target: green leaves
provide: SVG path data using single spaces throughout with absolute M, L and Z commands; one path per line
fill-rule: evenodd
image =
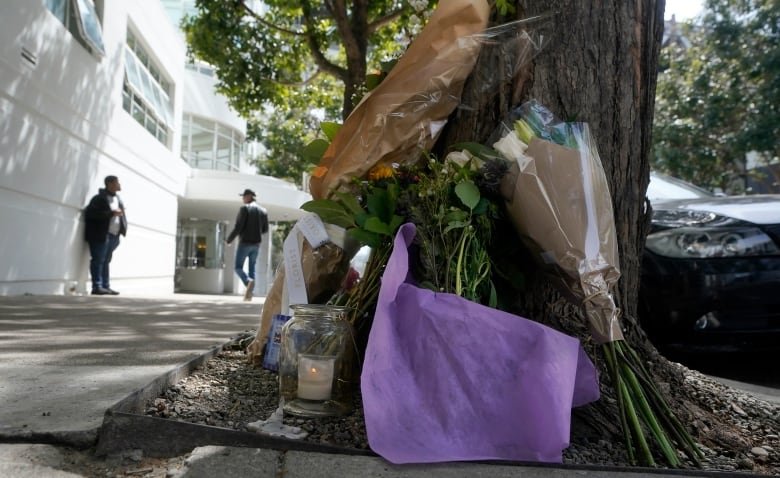
M 508 0 L 496 0 L 495 7 L 500 16 L 506 16 L 515 13 L 515 7 L 513 3 Z
M 467 181 L 463 181 L 457 184 L 455 188 L 455 192 L 458 197 L 465 206 L 472 210 L 476 209 L 481 197 L 480 191 L 473 181 L 469 180 Z
M 484 181 L 484 167 L 476 167 L 477 162 L 474 158 L 464 161 L 463 155 L 454 154 L 442 163 L 433 160 L 427 161 L 428 169 L 414 173 L 419 179 L 414 192 L 406 207 L 417 228 L 417 237 L 415 241 L 419 246 L 419 255 L 415 276 L 419 283 L 436 291 L 452 293 L 481 304 L 494 305 L 498 302 L 492 279 L 492 261 L 487 251 L 493 224 L 487 217 L 491 210 L 491 201 L 483 196 L 477 184 Z M 464 144 L 457 146 L 458 151 L 468 150 L 475 158 L 491 151 Z
M 364 210 L 356 196 L 352 194 L 341 192 L 336 192 L 335 195 L 340 203 L 346 208 L 347 212 L 354 216 L 358 216 L 365 213 Z
M 323 121 L 320 125 L 321 130 L 324 132 L 329 142 L 332 142 L 340 128 L 341 128 L 342 124 L 328 121 Z
M 304 147 L 302 152 L 303 158 L 306 162 L 316 164 L 324 154 L 328 147 L 330 143 L 322 139 L 315 139 Z
M 350 192 L 336 192 L 331 199 L 322 199 L 309 201 L 300 206 L 304 210 L 318 214 L 324 222 L 333 224 L 346 228 L 348 234 L 362 244 L 375 248 L 385 243 L 391 242 L 397 230 L 404 221 L 404 217 L 396 214 L 399 191 L 398 185 L 393 182 L 386 182 L 381 185 L 367 184 L 361 184 L 361 191 L 356 193 Z
M 356 227 L 354 216 L 341 204 L 335 201 L 324 199 L 319 199 L 306 202 L 301 207 L 303 210 L 317 214 L 324 222 L 329 223 L 346 228 Z

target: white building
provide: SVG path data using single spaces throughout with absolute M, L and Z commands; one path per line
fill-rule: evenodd
M 111 173 L 120 179 L 130 229 L 111 261 L 111 287 L 126 293 L 169 293 L 175 291 L 240 293 L 242 285 L 233 277 L 233 247 L 224 247 L 224 239 L 241 204 L 240 192 L 249 187 L 256 191 L 272 222 L 294 220 L 300 215 L 299 206 L 310 197 L 287 182 L 254 174 L 243 157 L 245 124 L 213 91 L 213 78 L 186 67 L 185 43 L 159 0 L 2 0 L 0 10 L 0 294 L 61 294 L 87 292 L 89 251 L 83 239 L 82 209 L 103 184 L 103 178 Z M 258 293 L 265 293 L 269 238 L 261 254 Z M 166 2 L 169 10 L 179 2 Z

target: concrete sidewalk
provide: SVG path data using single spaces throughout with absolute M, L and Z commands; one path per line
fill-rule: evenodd
M 0 436 L 42 433 L 95 433 L 101 425 L 105 411 L 133 391 L 146 385 L 158 376 L 243 332 L 257 327 L 263 299 L 243 303 L 238 296 L 173 296 L 166 298 L 145 298 L 117 296 L 18 296 L 0 297 L 0 401 Z
M 244 303 L 239 296 L 174 295 L 167 297 L 129 297 L 123 296 L 18 296 L 0 297 L 0 458 L 0 476 L 23 477 L 75 476 L 57 470 L 57 449 L 48 445 L 10 444 L 16 442 L 47 443 L 35 440 L 36 436 L 54 437 L 53 442 L 94 441 L 107 409 L 169 371 L 242 333 L 257 328 L 263 298 Z M 496 477 L 655 476 L 716 476 L 712 473 L 691 473 L 638 470 L 462 463 L 404 466 L 393 466 L 381 458 L 265 449 L 206 446 L 195 448 L 178 475 L 187 477 L 242 476 L 330 477 L 355 478 L 367 476 L 390 477 L 430 476 L 441 477 L 481 476 Z

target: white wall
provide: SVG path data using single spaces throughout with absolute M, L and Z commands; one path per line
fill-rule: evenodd
M 42 293 L 67 293 L 74 281 L 81 281 L 80 289 L 84 291 L 89 253 L 83 240 L 81 209 L 102 184 L 104 175 L 117 174 L 123 187 L 121 195 L 128 211 L 129 229 L 112 262 L 112 287 L 124 292 L 173 291 L 177 195 L 183 195 L 188 169 L 179 156 L 182 86 L 185 47 L 157 0 L 126 1 L 106 0 L 103 25 L 106 56 L 99 60 L 82 47 L 40 1 L 4 0 L 0 6 L 0 226 L 0 294 Z M 174 86 L 176 124 L 170 135 L 172 148 L 165 148 L 122 109 L 122 93 L 125 33 L 129 22 Z M 21 57 L 22 47 L 38 57 L 34 66 Z

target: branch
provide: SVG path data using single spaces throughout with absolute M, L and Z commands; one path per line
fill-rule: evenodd
M 345 47 L 348 52 L 352 46 L 357 44 L 357 42 L 346 11 L 347 9 L 344 0 L 326 0 L 325 2 L 326 6 L 334 19 L 338 30 L 344 43 Z M 355 9 L 356 11 L 358 9 L 356 4 Z
M 261 78 L 261 80 L 267 81 L 273 83 L 283 86 L 288 87 L 299 87 L 304 86 L 310 83 L 321 74 L 324 72 L 320 69 L 317 69 L 314 74 L 304 81 L 300 82 L 290 82 L 290 83 L 268 78 Z
M 389 24 L 395 21 L 403 14 L 407 7 L 403 7 L 399 9 L 386 15 L 386 16 L 375 19 L 374 21 L 368 24 L 367 30 L 369 35 Z
M 305 33 L 287 29 L 280 27 L 279 26 L 266 21 L 262 16 L 258 14 L 248 6 L 246 5 L 245 0 L 239 0 L 239 5 L 245 12 L 259 23 L 273 30 L 294 36 L 305 36 Z
M 326 4 L 335 20 L 337 27 L 342 39 L 347 56 L 348 66 L 356 68 L 358 72 L 362 68 L 358 65 L 365 63 L 367 36 L 367 4 L 366 0 L 354 0 L 352 6 L 352 19 L 347 15 L 347 7 L 344 0 L 326 0 Z
M 305 34 L 306 39 L 316 64 L 321 71 L 332 75 L 340 79 L 347 84 L 347 70 L 329 61 L 322 52 L 320 46 L 319 42 L 316 36 L 316 29 L 312 21 L 311 4 L 306 0 L 301 1 L 303 14 L 307 30 Z

